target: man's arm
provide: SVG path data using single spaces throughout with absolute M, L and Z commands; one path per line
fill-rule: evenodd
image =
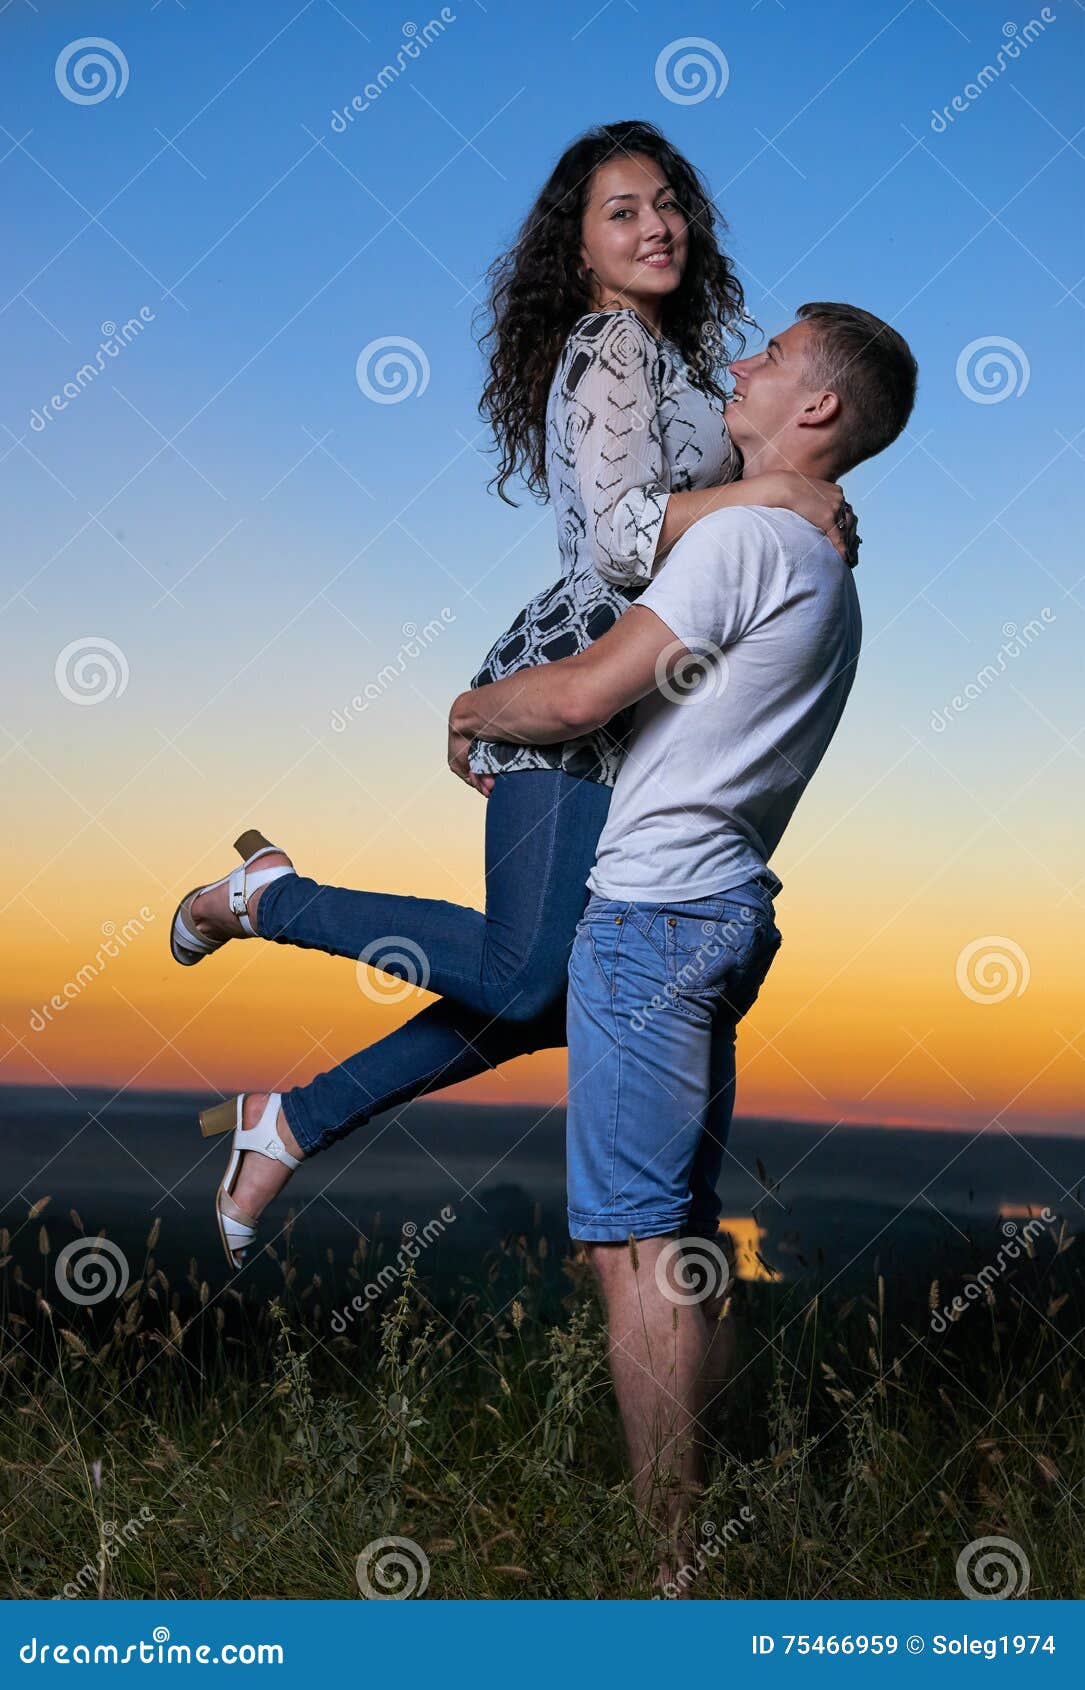
M 666 684 L 691 657 L 707 661 L 742 637 L 760 613 L 765 568 L 775 554 L 764 515 L 737 510 L 719 512 L 697 525 L 677 543 L 665 569 L 649 583 L 640 601 L 625 611 L 608 631 L 582 652 L 568 658 L 517 671 L 499 681 L 461 694 L 453 703 L 449 721 L 448 765 L 469 784 L 488 794 L 494 776 L 473 774 L 466 760 L 472 739 L 491 739 L 523 744 L 559 743 L 597 729 L 624 708 Z
M 675 665 L 688 655 L 687 648 L 653 610 L 636 604 L 623 613 L 608 632 L 582 652 L 554 662 L 523 669 L 496 682 L 461 694 L 453 703 L 449 720 L 450 740 L 494 739 L 523 744 L 555 743 L 580 736 L 604 724 L 619 711 L 654 690 L 669 677 Z

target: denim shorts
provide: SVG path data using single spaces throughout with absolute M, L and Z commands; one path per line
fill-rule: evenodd
M 721 1205 L 716 1190 L 734 1105 L 736 1024 L 752 1006 L 781 942 L 768 890 L 753 879 L 712 898 L 661 904 L 629 903 L 592 896 L 577 927 L 569 970 L 567 1154 L 569 1231 L 572 1238 L 589 1241 L 617 1241 L 669 1234 L 715 1236 Z

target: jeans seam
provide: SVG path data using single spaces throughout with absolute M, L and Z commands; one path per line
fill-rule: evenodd
M 541 884 L 548 885 L 555 853 L 557 833 L 556 816 L 562 802 L 561 797 L 546 811 L 546 818 L 550 825 L 547 854 L 545 869 L 541 877 Z M 543 911 L 542 902 L 540 899 L 536 905 L 535 921 L 529 937 L 524 946 L 524 959 L 530 959 L 536 940 L 541 928 Z M 532 972 L 531 967 L 525 968 L 524 963 L 505 981 L 495 983 L 498 990 L 505 991 L 513 984 L 519 975 Z M 483 975 L 485 975 L 486 946 L 481 957 Z
M 607 1004 L 611 1026 L 611 1035 L 616 1054 L 616 1071 L 610 1124 L 608 1130 L 607 1169 L 608 1201 L 615 1201 L 615 1169 L 618 1122 L 620 1118 L 623 1071 L 623 1051 L 616 1010 L 616 1001 L 622 945 L 626 932 L 624 922 L 619 928 L 613 956 L 613 974 L 607 999 Z
M 396 1106 L 394 1103 L 383 1103 L 376 1107 L 367 1104 L 365 1113 L 357 1121 L 352 1115 L 346 1119 L 355 1123 L 349 1130 L 354 1130 L 356 1126 L 368 1123 L 376 1115 Z M 423 1089 L 428 1082 L 444 1073 L 450 1065 L 446 1062 L 428 1071 L 424 1075 L 411 1077 L 410 1085 Z M 347 1121 L 340 1121 L 335 1128 L 322 1128 L 322 1134 L 330 1130 L 337 1133 L 337 1137 L 347 1135 L 338 1131 L 347 1125 Z M 283 1094 L 282 1103 L 285 1112 L 286 1097 L 293 1097 L 296 1092 L 303 1092 L 308 1088 L 303 1086 L 294 1088 L 288 1093 Z M 334 1138 L 325 1145 L 321 1145 L 316 1148 L 327 1148 L 338 1140 Z M 492 1071 L 494 1064 L 487 1064 Z M 447 1084 L 453 1084 L 457 1082 L 451 1081 Z M 383 1096 L 388 1097 L 387 1091 Z

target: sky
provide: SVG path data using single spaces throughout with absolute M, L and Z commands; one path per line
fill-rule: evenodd
M 1085 1057 L 1081 988 L 1085 586 L 1074 503 L 1082 460 L 1081 8 L 867 0 L 806 10 L 795 5 L 513 4 L 465 0 L 405 20 L 374 4 L 99 4 L 88 47 L 69 7 L 13 0 L 0 11 L 4 228 L 2 738 L 6 815 L 0 1082 L 224 1091 L 296 1085 L 391 1029 L 427 1000 L 333 958 L 248 942 L 183 973 L 168 956 L 169 919 L 180 894 L 229 870 L 234 835 L 255 824 L 320 881 L 482 904 L 483 801 L 445 769 L 446 712 L 496 635 L 558 569 L 552 513 L 520 490 L 513 509 L 487 490 L 494 460 L 479 410 L 484 270 L 507 246 L 562 149 L 591 122 L 649 118 L 700 168 L 721 210 L 750 308 L 768 336 L 807 299 L 851 300 L 894 323 L 920 361 L 920 400 L 904 437 L 846 479 L 862 530 L 863 655 L 843 723 L 774 858 L 783 949 L 739 1040 L 739 1113 L 813 1120 L 1080 1129 Z M 447 1095 L 493 1102 L 560 1102 L 565 1053 L 533 1055 Z M 400 392 L 380 388 L 380 341 L 399 349 Z M 102 365 L 62 408 L 51 400 L 96 358 Z

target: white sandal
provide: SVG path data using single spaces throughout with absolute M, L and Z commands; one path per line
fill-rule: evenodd
M 231 1195 L 244 1152 L 256 1152 L 295 1170 L 302 1164 L 285 1148 L 275 1125 L 282 1094 L 273 1091 L 258 1122 L 247 1129 L 243 1124 L 244 1093 L 201 1112 L 199 1118 L 201 1132 L 205 1138 L 233 1130 L 233 1151 L 216 1195 L 216 1214 L 221 1240 L 231 1266 L 236 1270 L 243 1265 L 245 1252 L 255 1239 L 259 1220 L 239 1207 Z
M 247 912 L 247 900 L 255 890 L 284 875 L 297 873 L 292 866 L 281 865 L 252 873 L 249 866 L 262 856 L 282 849 L 273 845 L 256 829 L 249 829 L 238 838 L 234 847 L 243 858 L 242 865 L 217 881 L 194 888 L 179 902 L 171 923 L 170 946 L 174 960 L 185 966 L 191 966 L 229 942 L 231 935 L 213 940 L 197 933 L 191 913 L 191 903 L 200 893 L 224 884 L 229 884 L 231 909 L 238 917 L 245 937 L 256 936 Z

